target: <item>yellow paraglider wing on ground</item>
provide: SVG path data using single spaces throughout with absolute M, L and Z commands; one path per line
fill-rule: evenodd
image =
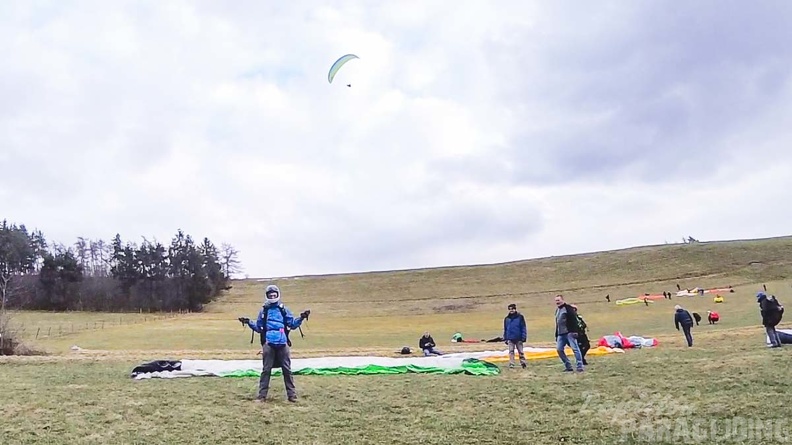
M 559 358 L 555 348 L 538 348 L 524 347 L 524 354 L 527 360 Z M 599 346 L 589 350 L 586 356 L 591 356 L 604 355 L 616 353 L 624 353 L 623 349 L 604 347 L 606 346 Z M 500 363 L 509 361 L 508 355 L 500 355 L 496 356 L 483 357 L 481 360 L 492 363 Z M 572 348 L 566 347 L 565 352 L 567 356 L 573 356 Z M 515 350 L 515 358 L 517 358 L 517 353 Z

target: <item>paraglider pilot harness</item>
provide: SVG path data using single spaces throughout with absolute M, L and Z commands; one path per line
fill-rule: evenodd
M 281 313 L 284 332 L 287 340 L 287 344 L 290 348 L 292 344 L 289 335 L 291 330 L 287 324 L 286 319 L 286 310 L 281 302 L 277 306 Z M 272 308 L 267 308 L 264 323 L 264 329 L 262 333 L 260 333 L 260 342 L 263 347 L 266 341 L 266 335 L 268 331 L 269 310 Z M 302 318 L 307 319 L 310 313 L 309 309 L 300 314 Z M 251 344 L 253 343 L 255 336 L 255 331 L 251 331 Z M 245 326 L 247 326 L 246 319 L 239 318 L 239 321 Z M 301 327 L 297 327 L 303 339 L 304 337 Z

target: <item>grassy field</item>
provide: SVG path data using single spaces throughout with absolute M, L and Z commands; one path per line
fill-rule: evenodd
M 754 295 L 763 283 L 784 303 L 792 302 L 792 288 L 786 279 L 792 274 L 792 237 L 767 240 L 663 246 L 482 266 L 300 278 L 278 279 L 286 303 L 295 313 L 309 307 L 313 314 L 304 329 L 305 338 L 294 335 L 293 357 L 365 354 L 392 355 L 405 344 L 415 349 L 421 332 L 430 330 L 444 351 L 502 349 L 500 344 L 450 344 L 450 335 L 460 330 L 467 338 L 489 338 L 500 335 L 506 304 L 514 302 L 527 318 L 530 346 L 553 345 L 553 296 L 561 292 L 578 305 L 594 339 L 615 332 L 659 338 L 660 347 L 592 358 L 586 374 L 564 375 L 559 359 L 531 361 L 527 370 L 507 370 L 493 377 L 418 375 L 339 377 L 297 377 L 300 404 L 286 404 L 280 378 L 275 378 L 270 405 L 252 405 L 257 379 L 209 378 L 132 381 L 128 372 L 142 361 L 171 358 L 256 358 L 257 347 L 235 318 L 256 315 L 266 282 L 237 281 L 229 294 L 200 314 L 153 316 L 144 314 L 14 313 L 30 345 L 49 353 L 46 357 L 5 357 L 0 360 L 0 379 L 3 383 L 1 443 L 235 443 L 245 439 L 265 443 L 341 444 L 350 443 L 577 443 L 584 444 L 645 443 L 782 443 L 792 441 L 792 436 L 726 437 L 724 429 L 738 419 L 765 419 L 781 433 L 792 434 L 792 420 L 785 426 L 790 385 L 784 377 L 792 362 L 788 348 L 767 350 Z M 712 296 L 677 298 L 619 308 L 613 301 L 646 293 L 676 292 L 677 282 L 682 288 L 734 286 L 723 304 L 713 305 Z M 674 303 L 701 313 L 717 308 L 723 318 L 719 325 L 694 327 L 695 346 L 689 349 L 673 326 Z M 695 431 L 694 422 L 707 421 Z M 685 442 L 684 432 L 695 435 Z

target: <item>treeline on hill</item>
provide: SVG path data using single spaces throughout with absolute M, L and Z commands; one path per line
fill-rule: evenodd
M 237 250 L 225 243 L 219 249 L 206 237 L 198 244 L 180 229 L 168 245 L 143 239 L 142 243 L 123 242 L 119 234 L 110 242 L 79 238 L 73 246 L 54 244 L 50 246 L 41 231 L 29 232 L 24 225 L 9 224 L 5 219 L 0 226 L 0 298 L 3 313 L 7 309 L 22 309 L 64 311 L 68 310 L 113 312 L 136 311 L 201 311 L 204 305 L 216 298 L 228 285 L 231 275 L 240 271 Z

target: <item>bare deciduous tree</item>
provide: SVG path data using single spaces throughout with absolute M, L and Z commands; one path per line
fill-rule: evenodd
M 221 246 L 221 263 L 223 268 L 223 272 L 226 278 L 230 279 L 233 274 L 241 273 L 243 269 L 238 258 L 239 251 L 229 244 L 224 242 Z

